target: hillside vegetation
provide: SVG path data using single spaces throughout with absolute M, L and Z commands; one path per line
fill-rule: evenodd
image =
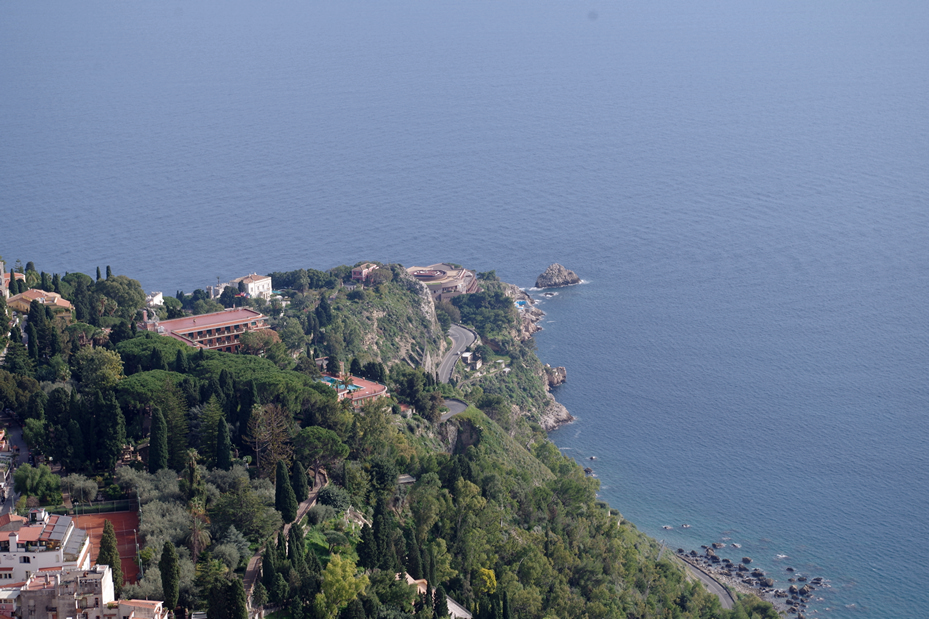
M 75 329 L 34 306 L 29 316 L 33 345 L 25 347 L 21 331 L 0 315 L 10 347 L 0 374 L 0 406 L 11 407 L 33 452 L 48 459 L 53 466 L 20 466 L 15 479 L 20 511 L 40 503 L 61 511 L 61 491 L 87 503 L 100 492 L 140 505 L 140 581 L 124 587 L 124 597 L 168 600 L 169 608 L 206 610 L 209 619 L 246 619 L 245 604 L 276 607 L 281 619 L 442 618 L 448 595 L 482 618 L 772 618 L 772 607 L 748 598 L 728 612 L 665 551 L 597 497 L 598 483 L 553 445 L 535 420 L 548 399 L 531 341 L 520 340 L 512 302 L 489 277 L 484 292 L 438 306 L 398 267 L 383 268 L 367 288 L 346 291 L 349 266 L 326 272 L 306 270 L 275 274 L 275 288 L 284 289 L 289 305 L 251 301 L 274 319 L 274 331 L 245 339 L 242 354 L 195 350 L 174 339 L 134 329 L 138 298 L 118 295 L 123 279 L 98 287 L 90 277 L 69 277 L 74 295 L 103 295 L 102 314 Z M 442 325 L 454 317 L 482 334 L 475 351 L 506 367 L 480 376 L 460 369 L 454 384 L 438 384 L 432 371 L 446 345 Z M 355 374 L 386 382 L 393 396 L 354 407 L 319 380 L 318 355 L 343 363 Z M 243 584 L 244 569 L 256 550 L 261 554 L 261 577 L 247 592 Z M 307 498 L 315 479 L 327 482 L 306 517 L 297 522 L 297 504 Z M 173 311 L 195 311 L 211 304 L 196 291 L 171 304 Z M 440 421 L 444 396 L 468 401 L 469 409 L 445 422 Z M 424 596 L 395 575 L 405 572 L 429 583 Z

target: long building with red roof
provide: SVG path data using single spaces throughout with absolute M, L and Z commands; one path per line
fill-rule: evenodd
M 233 308 L 222 311 L 161 321 L 148 321 L 143 326 L 148 330 L 170 336 L 194 347 L 227 352 L 238 352 L 241 333 L 269 329 L 268 318 L 259 312 L 248 308 Z

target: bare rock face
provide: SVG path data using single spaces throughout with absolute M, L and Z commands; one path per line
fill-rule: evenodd
M 558 287 L 577 284 L 582 281 L 574 272 L 567 269 L 560 264 L 555 263 L 549 266 L 544 273 L 537 278 L 536 285 L 537 288 L 547 288 Z
M 566 381 L 566 368 L 562 366 L 556 367 L 552 367 L 547 364 L 544 366 L 545 378 L 549 389 L 562 384 Z
M 540 425 L 547 431 L 551 431 L 561 426 L 571 422 L 575 419 L 567 410 L 564 406 L 557 402 L 551 394 L 547 394 L 548 398 L 548 403 L 542 414 L 540 421 Z

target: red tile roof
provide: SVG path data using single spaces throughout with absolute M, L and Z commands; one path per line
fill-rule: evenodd
M 237 308 L 223 311 L 160 321 L 157 326 L 163 327 L 166 331 L 183 332 L 194 329 L 201 330 L 236 324 L 266 318 L 260 312 L 247 308 Z

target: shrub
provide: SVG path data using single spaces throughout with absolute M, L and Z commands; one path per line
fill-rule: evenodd
M 330 506 L 317 504 L 309 510 L 307 517 L 310 524 L 314 526 L 336 517 L 339 513 Z
M 351 505 L 351 500 L 347 491 L 343 488 L 329 484 L 319 492 L 317 500 L 321 505 L 330 506 L 339 513 L 344 511 Z

